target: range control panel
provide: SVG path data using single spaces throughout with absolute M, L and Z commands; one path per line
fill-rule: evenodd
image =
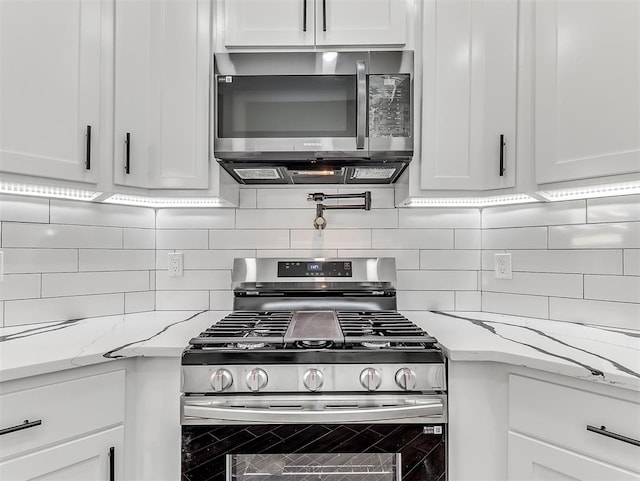
M 352 261 L 278 261 L 278 278 L 295 277 L 352 277 Z

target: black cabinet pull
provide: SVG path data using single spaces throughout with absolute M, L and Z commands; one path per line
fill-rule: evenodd
M 130 134 L 128 131 L 126 134 L 125 146 L 126 145 L 125 165 L 124 167 L 126 175 L 130 173 Z
M 115 481 L 115 447 L 110 447 L 109 450 L 109 481 Z
M 588 431 L 618 440 L 627 443 L 632 444 L 636 446 L 640 446 L 640 441 L 632 438 L 628 437 L 609 431 L 607 431 L 605 426 L 601 426 L 600 428 L 593 426 L 587 424 L 587 431 Z
M 87 126 L 86 135 L 86 154 L 85 169 L 90 171 L 91 167 L 91 129 L 92 129 L 90 125 Z
M 500 176 L 504 176 L 505 169 L 504 164 L 504 151 L 505 145 L 504 138 L 504 134 L 500 134 L 500 146 L 499 167 L 499 174 Z
M 326 4 L 326 0 L 323 0 L 322 8 L 323 10 L 323 31 L 326 32 L 327 30 L 327 23 Z
M 22 424 L 14 426 L 0 430 L 0 435 L 3 435 L 30 428 L 33 427 L 38 426 L 42 424 L 42 420 L 31 421 L 25 420 Z
M 307 30 L 307 0 L 303 0 L 303 32 L 306 32 Z

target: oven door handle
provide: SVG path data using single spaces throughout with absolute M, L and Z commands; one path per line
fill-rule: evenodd
M 247 423 L 291 424 L 304 423 L 368 422 L 401 420 L 409 418 L 440 417 L 444 416 L 444 403 L 440 398 L 404 406 L 393 406 L 369 408 L 339 408 L 318 410 L 265 408 L 226 407 L 206 402 L 192 402 L 186 401 L 183 407 L 183 414 L 185 418 L 213 419 L 221 421 L 231 421 Z

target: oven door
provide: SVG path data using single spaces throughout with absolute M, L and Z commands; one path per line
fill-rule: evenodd
M 349 396 L 319 395 L 293 396 L 182 396 L 182 481 L 266 480 L 317 481 L 323 480 L 402 481 L 435 481 L 446 480 L 446 396 L 397 396 L 393 395 Z

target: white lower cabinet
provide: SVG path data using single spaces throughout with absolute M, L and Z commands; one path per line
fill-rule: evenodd
M 0 479 L 7 481 L 37 480 L 42 481 L 104 481 L 121 479 L 122 463 L 118 460 L 123 453 L 124 427 L 120 426 L 99 433 L 64 443 L 58 444 L 50 448 L 38 451 L 4 462 L 0 463 Z

